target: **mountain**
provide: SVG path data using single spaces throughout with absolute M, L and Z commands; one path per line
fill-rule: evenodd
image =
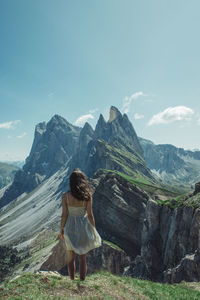
M 68 177 L 73 168 L 80 167 L 89 177 L 93 177 L 95 172 L 100 169 L 117 171 L 130 176 L 140 181 L 151 183 L 155 181 L 142 156 L 142 151 L 136 134 L 131 124 L 126 115 L 123 115 L 115 108 L 111 106 L 109 122 L 106 122 L 101 115 L 94 131 L 88 123 L 81 129 L 72 125 L 61 117 L 56 115 L 47 123 L 40 123 L 36 126 L 34 139 L 30 154 L 22 170 L 18 171 L 15 177 L 13 184 L 5 191 L 0 200 L 0 205 L 2 209 L 0 213 L 0 231 L 2 243 L 11 242 L 15 239 L 15 242 L 21 240 L 21 236 L 29 237 L 43 228 L 57 226 L 60 215 L 61 203 L 60 199 L 61 195 L 68 187 Z
M 101 114 L 94 130 L 87 122 L 83 128 L 74 126 L 56 114 L 47 124 L 43 122 L 36 126 L 33 145 L 29 156 L 22 170 L 18 171 L 15 176 L 14 181 L 10 186 L 0 191 L 0 244 L 20 247 L 24 248 L 28 245 L 35 235 L 46 229 L 50 229 L 58 233 L 60 225 L 61 213 L 61 194 L 68 189 L 70 172 L 76 167 L 81 168 L 88 176 L 93 192 L 93 208 L 97 228 L 103 239 L 113 242 L 127 253 L 132 259 L 129 270 L 129 274 L 141 276 L 156 280 L 173 280 L 165 275 L 169 268 L 174 272 L 173 268 L 181 263 L 182 259 L 187 258 L 188 253 L 192 253 L 196 263 L 199 267 L 198 255 L 195 254 L 198 246 L 197 237 L 200 233 L 198 224 L 199 216 L 199 189 L 195 189 L 196 194 L 188 195 L 182 200 L 183 196 L 171 187 L 165 185 L 155 178 L 145 161 L 143 152 L 136 133 L 127 116 L 120 113 L 117 108 L 111 107 L 109 120 L 105 121 Z M 198 273 L 190 278 L 200 279 Z M 191 271 L 196 274 L 195 264 Z M 187 278 L 184 272 L 182 280 Z M 164 251 L 167 246 L 168 252 Z
M 149 200 L 145 211 L 144 226 L 141 234 L 142 238 L 141 249 L 140 255 L 132 262 L 132 266 L 127 271 L 127 275 L 140 278 L 173 283 L 178 283 L 183 280 L 190 281 L 200 281 L 200 242 L 199 238 L 200 230 L 199 226 L 200 218 L 200 182 L 195 185 L 195 191 L 186 196 L 183 195 L 162 203 Z
M 182 148 L 178 148 L 172 145 L 168 144 L 164 144 L 156 145 L 152 142 L 143 138 L 139 138 L 140 143 L 143 149 L 144 153 L 145 160 L 147 164 L 151 171 L 165 182 L 169 184 L 189 187 L 195 183 L 195 182 L 200 181 L 200 151 L 195 151 L 185 150 Z
M 122 115 L 117 108 L 112 106 L 110 110 L 110 116 L 107 123 L 101 114 L 94 130 L 87 122 L 81 131 L 78 148 L 70 163 L 70 170 L 72 171 L 75 167 L 79 167 L 81 169 L 90 177 L 99 169 L 117 170 L 129 175 L 136 177 L 141 176 L 141 175 L 154 181 L 154 178 L 147 166 L 143 157 L 143 151 L 141 147 L 136 133 L 126 114 Z
M 14 165 L 3 162 L 0 162 L 0 189 L 1 189 L 5 186 L 11 183 L 13 180 L 16 173 L 19 169 L 20 168 Z
M 46 179 L 53 175 L 57 171 L 68 163 L 76 149 L 78 144 L 79 135 L 81 129 L 69 123 L 63 118 L 61 116 L 55 115 L 47 124 L 44 122 L 38 124 L 35 129 L 34 139 L 30 154 L 27 158 L 22 170 L 20 170 L 16 173 L 13 184 L 5 192 L 0 201 L 0 207 L 2 207 L 18 197 L 19 196 L 24 193 L 29 193 Z
M 110 116 L 108 122 L 105 121 L 102 115 L 100 115 L 100 117 L 96 126 L 94 134 L 96 140 L 101 139 L 113 146 L 115 146 L 117 142 L 123 145 L 124 145 L 124 147 L 128 149 L 131 147 L 133 148 L 135 153 L 139 154 L 142 158 L 143 156 L 143 151 L 138 140 L 137 134 L 136 133 L 133 127 L 126 114 L 122 115 L 119 110 L 115 107 L 111 105 L 110 112 Z

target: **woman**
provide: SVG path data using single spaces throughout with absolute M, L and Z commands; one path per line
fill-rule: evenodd
M 75 274 L 75 255 L 78 254 L 79 256 L 79 272 L 80 280 L 85 280 L 87 270 L 86 257 L 87 252 L 97 247 L 101 246 L 101 238 L 98 233 L 95 227 L 95 222 L 92 210 L 92 195 L 88 183 L 86 176 L 81 170 L 75 169 L 70 176 L 70 191 L 62 195 L 62 215 L 61 222 L 60 239 L 65 239 L 67 247 L 67 253 L 68 273 L 73 281 Z

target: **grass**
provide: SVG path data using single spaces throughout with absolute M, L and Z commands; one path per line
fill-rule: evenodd
M 160 186 L 156 185 L 153 184 L 147 177 L 143 176 L 140 175 L 142 174 L 136 173 L 135 172 L 135 177 L 130 176 L 118 171 L 111 171 L 113 170 L 109 171 L 117 174 L 129 182 L 133 183 L 134 184 L 142 189 L 151 195 L 153 195 L 155 192 L 161 194 L 171 196 L 177 196 L 178 194 L 177 192 L 169 190 Z
M 112 161 L 113 161 L 126 173 L 134 176 L 135 172 L 134 170 L 139 169 L 137 170 L 141 169 L 141 172 L 148 171 L 147 167 L 145 165 L 144 159 L 141 158 L 140 155 L 133 151 L 135 150 L 131 148 L 126 148 L 120 143 L 116 142 L 115 145 L 110 145 L 104 141 L 102 140 L 98 140 L 98 142 L 104 145 L 106 154 L 109 156 Z
M 125 251 L 122 249 L 117 245 L 107 240 L 103 240 L 104 243 L 118 250 L 122 250 Z
M 116 174 L 120 176 L 127 181 L 134 184 L 143 190 L 151 197 L 157 202 L 157 204 L 170 207 L 171 209 L 175 209 L 183 205 L 186 206 L 199 207 L 200 205 L 200 198 L 198 195 L 188 199 L 189 200 L 185 200 L 185 197 L 189 194 L 187 193 L 182 193 L 172 190 L 166 188 L 155 184 L 147 177 L 146 176 L 141 174 L 142 173 L 135 172 L 133 176 L 128 175 L 123 173 L 119 171 L 108 170 L 104 170 L 106 173 L 110 172 Z
M 164 202 L 159 200 L 156 202 L 160 205 L 164 205 L 169 207 L 173 209 L 175 209 L 181 206 L 184 206 L 196 208 L 200 206 L 200 196 L 197 195 L 189 197 L 190 198 L 186 199 L 187 194 L 183 194 L 176 197 L 172 198 L 171 198 Z
M 43 274 L 36 274 L 26 273 L 11 282 L 5 282 L 0 288 L 0 299 L 15 300 L 30 299 L 34 300 L 59 299 L 98 299 L 107 300 L 116 299 L 123 300 L 136 299 L 147 300 L 151 299 L 156 300 L 187 300 L 200 299 L 200 284 L 198 283 L 188 284 L 184 282 L 172 285 L 167 284 L 163 284 L 137 279 L 123 276 L 115 275 L 105 271 L 101 271 L 87 276 L 85 281 L 80 281 L 77 273 L 74 281 L 70 280 L 68 276 L 59 276 Z

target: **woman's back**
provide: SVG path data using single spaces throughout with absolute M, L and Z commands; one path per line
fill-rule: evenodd
M 66 193 L 66 198 L 68 209 L 68 216 L 66 225 L 64 230 L 67 246 L 68 244 L 68 249 L 73 250 L 78 254 L 82 254 L 86 253 L 90 250 L 100 246 L 101 244 L 101 239 L 96 230 L 94 226 L 93 226 L 88 218 L 87 209 L 87 205 L 86 201 L 81 201 L 76 199 L 72 196 L 70 192 Z
M 80 200 L 74 197 L 71 193 L 72 192 L 68 192 L 64 194 L 66 194 L 66 197 L 67 205 L 73 207 L 85 207 L 86 209 L 87 203 L 87 202 L 83 200 Z
M 86 256 L 87 252 L 97 247 L 101 246 L 101 238 L 97 231 L 95 227 L 95 222 L 92 210 L 92 193 L 89 186 L 86 175 L 79 169 L 75 169 L 71 174 L 69 180 L 70 192 L 63 194 L 62 199 L 62 208 L 61 229 L 60 238 L 65 239 L 67 246 L 68 254 L 68 270 L 71 279 L 74 279 L 75 273 L 75 255 L 79 253 L 79 269 L 80 279 L 83 280 L 85 279 L 87 267 L 86 262 Z

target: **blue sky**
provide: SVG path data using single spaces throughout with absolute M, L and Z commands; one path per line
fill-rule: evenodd
M 200 126 L 200 75 L 200 42 L 199 38 L 200 18 L 200 1 L 196 0 L 185 1 L 179 0 L 120 0 L 33 0 L 0 0 L 0 145 L 0 160 L 22 160 L 29 154 L 33 139 L 35 125 L 42 121 L 48 121 L 55 114 L 60 114 L 73 124 L 82 126 L 86 120 L 94 127 L 101 112 L 108 119 L 109 106 L 114 105 L 127 114 L 139 136 L 149 139 L 156 143 L 169 143 L 188 149 L 200 148 L 199 134 Z

